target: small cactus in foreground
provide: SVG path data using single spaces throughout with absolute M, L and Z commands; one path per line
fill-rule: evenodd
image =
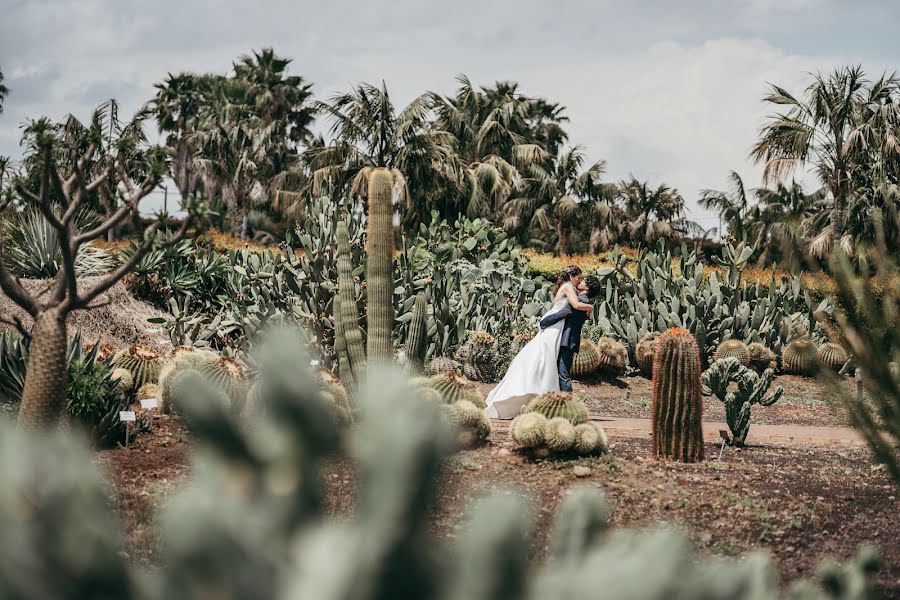
M 652 376 L 654 350 L 656 342 L 661 334 L 658 332 L 650 332 L 637 344 L 635 351 L 636 362 L 641 374 L 648 378 Z
M 783 349 L 781 359 L 782 367 L 782 371 L 788 374 L 804 376 L 812 376 L 816 374 L 819 368 L 818 349 L 809 337 L 801 337 L 792 341 Z
M 533 399 L 522 411 L 527 413 L 534 412 L 540 413 L 549 419 L 557 417 L 565 418 L 574 425 L 582 424 L 588 420 L 588 410 L 583 402 L 568 392 L 550 392 Z
M 760 342 L 751 342 L 747 347 L 750 359 L 748 366 L 759 374 L 767 369 L 775 369 L 777 365 L 776 361 L 777 357 L 773 351 Z
M 525 412 L 514 418 L 510 426 L 510 437 L 518 449 L 525 451 L 535 458 L 547 458 L 555 454 L 569 454 L 586 455 L 609 452 L 606 431 L 597 423 L 591 421 L 572 426 L 571 421 L 561 417 L 548 418 L 537 412 Z
M 575 442 L 576 437 L 575 426 L 565 418 L 557 417 L 548 420 L 544 426 L 544 444 L 549 451 L 560 453 L 565 452 L 571 449 Z
M 701 367 L 699 348 L 695 339 L 687 330 L 680 328 L 671 328 L 657 340 L 653 366 L 651 412 L 651 424 L 654 455 L 659 458 L 667 458 L 685 462 L 698 462 L 703 460 L 704 452 L 702 426 Z
M 819 361 L 821 365 L 833 371 L 838 372 L 842 369 L 849 359 L 849 355 L 841 345 L 833 342 L 828 342 L 823 344 L 819 347 L 817 352 Z
M 159 353 L 148 347 L 136 344 L 116 353 L 112 360 L 113 367 L 127 369 L 133 376 L 133 386 L 138 388 L 147 383 L 157 383 L 162 365 L 161 357 Z
M 747 346 L 740 340 L 729 339 L 720 343 L 716 349 L 713 356 L 713 360 L 716 361 L 731 357 L 736 358 L 744 366 L 749 366 L 751 357 Z

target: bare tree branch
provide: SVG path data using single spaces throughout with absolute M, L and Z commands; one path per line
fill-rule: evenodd
M 148 178 L 142 183 L 140 188 L 135 191 L 133 185 L 129 186 L 133 192 L 130 198 L 110 216 L 103 222 L 93 229 L 81 233 L 74 238 L 74 243 L 79 246 L 88 241 L 98 238 L 117 225 L 132 212 L 137 209 L 141 199 L 147 196 L 157 185 L 157 180 Z M 125 178 L 126 183 L 129 180 Z
M 161 223 L 158 220 L 145 229 L 143 241 L 125 263 L 108 275 L 99 283 L 89 290 L 67 300 L 69 309 L 80 309 L 85 308 L 98 296 L 112 287 L 133 269 L 153 246 L 157 229 Z M 179 229 L 174 235 L 159 245 L 159 248 L 166 248 L 178 243 L 185 237 L 192 220 L 190 214 L 182 223 Z
M 0 317 L 0 323 L 8 325 L 15 328 L 19 333 L 22 337 L 26 337 L 30 336 L 30 332 L 28 330 L 24 325 L 22 321 L 18 316 L 11 317 L 13 318 Z
M 5 241 L 1 233 L 0 235 L 0 289 L 11 299 L 33 317 L 37 315 L 39 309 L 37 301 L 26 291 L 17 278 L 12 275 L 8 269 L 3 258 Z

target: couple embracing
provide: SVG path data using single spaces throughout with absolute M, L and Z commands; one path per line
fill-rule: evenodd
M 575 354 L 579 351 L 582 327 L 594 308 L 588 301 L 601 292 L 601 281 L 592 275 L 584 278 L 580 267 L 572 265 L 566 268 L 559 276 L 554 296 L 554 306 L 542 317 L 538 334 L 516 355 L 503 379 L 488 395 L 486 413 L 493 418 L 510 419 L 518 415 L 521 409 L 533 396 L 553 391 L 572 391 L 570 374 Z

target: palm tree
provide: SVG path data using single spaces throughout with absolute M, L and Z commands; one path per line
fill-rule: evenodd
M 566 151 L 561 151 L 550 171 L 535 164 L 530 166 L 528 176 L 523 179 L 521 185 L 522 193 L 507 203 L 507 214 L 518 221 L 527 221 L 531 227 L 543 232 L 554 231 L 556 239 L 556 254 L 568 254 L 572 251 L 571 235 L 576 219 L 603 199 L 605 189 L 601 181 L 606 169 L 605 161 L 598 161 L 583 171 L 585 156 L 581 147 L 576 146 Z
M 824 187 L 810 194 L 805 193 L 799 183 L 793 181 L 789 187 L 780 182 L 773 188 L 760 187 L 753 191 L 756 202 L 746 213 L 745 220 L 748 237 L 760 253 L 757 262 L 757 267 L 763 267 L 786 256 L 790 258 L 792 267 L 798 267 L 808 244 L 807 237 L 815 214 L 830 215 L 827 203 L 827 192 Z
M 369 173 L 378 166 L 390 169 L 395 177 L 395 201 L 406 205 L 405 219 L 409 222 L 421 220 L 433 207 L 444 215 L 448 212 L 440 200 L 459 189 L 460 174 L 451 135 L 430 123 L 430 94 L 425 94 L 415 99 L 398 113 L 391 102 L 386 86 L 383 81 L 380 88 L 364 83 L 359 85 L 349 93 L 336 95 L 326 102 L 317 102 L 316 106 L 331 124 L 329 133 L 334 138 L 330 144 L 316 145 L 304 153 L 313 171 L 313 185 L 317 194 L 326 182 L 338 190 L 349 187 L 362 201 L 365 197 Z
M 745 186 L 739 174 L 731 170 L 729 175 L 730 191 L 719 191 L 708 189 L 702 190 L 699 205 L 704 208 L 714 210 L 718 213 L 720 221 L 719 234 L 724 234 L 723 228 L 727 223 L 728 233 L 740 240 L 746 240 L 748 233 L 746 226 L 745 219 L 750 207 Z
M 659 238 L 672 238 L 698 230 L 698 226 L 684 217 L 685 200 L 677 190 L 662 183 L 654 189 L 646 182 L 641 182 L 633 176 L 628 180 L 619 183 L 618 198 L 623 208 L 624 218 L 623 228 L 634 243 L 650 243 Z
M 7 86 L 3 85 L 2 81 L 3 81 L 4 77 L 1 69 L 0 71 L 0 113 L 4 112 L 3 111 L 3 102 L 8 94 L 9 94 L 9 90 Z
M 765 163 L 764 179 L 773 182 L 797 168 L 809 164 L 816 168 L 818 175 L 833 197 L 833 209 L 831 213 L 832 246 L 837 246 L 844 232 L 846 207 L 851 191 L 852 172 L 855 162 L 854 155 L 865 137 L 857 118 L 861 107 L 867 103 L 866 84 L 861 66 L 841 67 L 828 76 L 816 74 L 802 97 L 798 98 L 779 86 L 772 85 L 770 93 L 764 98 L 765 102 L 788 107 L 787 112 L 778 113 L 770 117 L 751 153 L 756 163 Z

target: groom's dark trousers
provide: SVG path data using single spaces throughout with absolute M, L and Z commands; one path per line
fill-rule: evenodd
M 559 386 L 561 391 L 572 392 L 571 371 L 575 355 L 580 348 L 581 332 L 587 317 L 587 312 L 573 309 L 571 305 L 567 303 L 560 311 L 544 318 L 540 323 L 541 328 L 546 328 L 562 320 L 565 321 L 560 343 L 558 359 Z M 589 303 L 588 295 L 583 294 L 577 298 L 582 302 Z

